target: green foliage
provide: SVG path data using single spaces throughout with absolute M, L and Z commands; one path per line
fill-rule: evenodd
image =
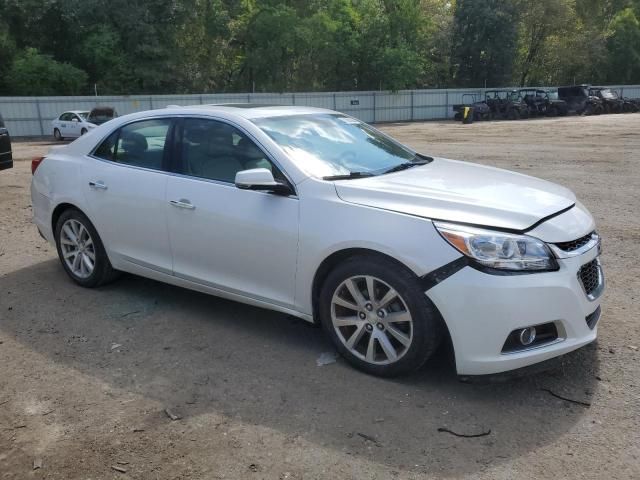
M 461 86 L 499 86 L 511 84 L 513 62 L 516 52 L 518 24 L 516 18 L 517 9 L 515 0 L 457 0 L 454 18 L 455 24 L 453 58 L 456 83 Z
M 607 46 L 609 53 L 609 64 L 607 80 L 618 83 L 640 83 L 640 22 L 636 14 L 632 8 L 626 8 L 616 14 L 611 23 L 611 29 L 612 33 L 607 42 Z
M 18 95 L 78 95 L 84 93 L 83 88 L 87 82 L 87 73 L 67 63 L 58 62 L 48 55 L 40 54 L 35 48 L 27 48 L 15 58 L 6 76 L 6 82 L 10 90 Z
M 245 92 L 399 89 L 459 86 L 496 86 L 583 83 L 640 83 L 640 0 L 144 0 L 0 0 L 0 95 L 92 93 L 95 83 L 100 94 Z

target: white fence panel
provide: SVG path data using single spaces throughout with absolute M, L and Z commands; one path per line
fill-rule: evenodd
M 107 105 L 114 107 L 120 115 L 151 109 L 160 109 L 172 105 L 188 105 L 234 103 L 247 103 L 309 106 L 337 110 L 371 123 L 380 122 L 449 119 L 453 117 L 453 105 L 480 100 L 487 89 L 473 89 L 460 89 L 405 90 L 396 92 L 381 91 L 324 92 L 276 93 L 252 93 L 112 96 L 96 97 L 0 97 L 0 112 L 13 137 L 51 135 L 51 120 L 68 110 L 89 110 L 96 106 Z M 640 85 L 617 85 L 612 87 L 625 97 L 640 98 Z

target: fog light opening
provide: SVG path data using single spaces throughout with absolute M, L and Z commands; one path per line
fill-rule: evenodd
M 528 327 L 521 330 L 519 334 L 519 338 L 520 342 L 523 346 L 529 346 L 535 341 L 536 337 L 536 327 Z

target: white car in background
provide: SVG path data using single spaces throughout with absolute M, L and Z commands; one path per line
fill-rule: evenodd
M 576 349 L 596 339 L 604 281 L 600 260 L 600 240 L 592 217 L 570 190 L 546 181 L 490 167 L 422 155 L 360 121 L 340 113 L 317 108 L 246 105 L 207 105 L 141 112 L 121 117 L 101 126 L 92 133 L 33 162 L 32 199 L 34 221 L 43 237 L 57 247 L 61 265 L 74 282 L 93 288 L 114 279 L 119 270 L 289 314 L 323 325 L 339 352 L 356 367 L 373 374 L 391 376 L 420 368 L 447 335 L 453 345 L 458 373 L 468 375 L 497 373 L 540 362 Z
M 56 140 L 62 140 L 66 138 L 76 138 L 81 136 L 97 126 L 97 125 L 88 121 L 89 111 L 67 111 L 62 114 L 51 122 L 53 135 Z

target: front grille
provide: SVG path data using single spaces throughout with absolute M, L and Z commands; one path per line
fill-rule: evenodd
M 597 258 L 584 265 L 580 268 L 578 272 L 578 276 L 582 284 L 586 294 L 590 295 L 594 293 L 600 285 L 601 280 L 599 271 L 599 267 Z
M 587 324 L 590 329 L 593 329 L 597 323 L 600 317 L 601 312 L 601 308 L 599 305 L 596 310 L 584 318 Z
M 571 252 L 577 250 L 587 244 L 591 240 L 593 235 L 596 232 L 592 232 L 584 236 L 575 240 L 566 242 L 555 243 L 556 246 L 562 250 L 567 252 Z

